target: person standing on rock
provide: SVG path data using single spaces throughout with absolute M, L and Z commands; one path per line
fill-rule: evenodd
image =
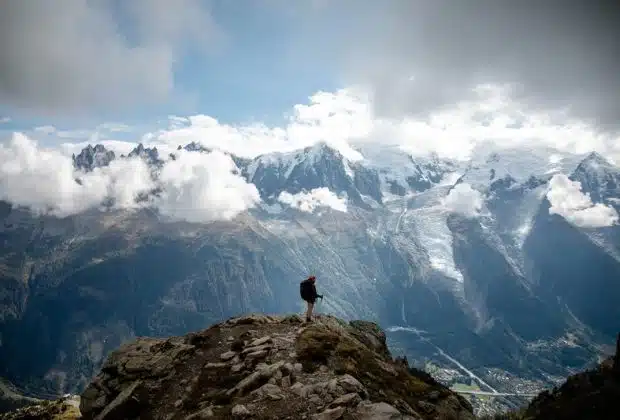
M 316 277 L 312 275 L 307 278 L 300 283 L 300 294 L 302 299 L 307 302 L 306 321 L 311 323 L 313 309 L 317 298 L 323 299 L 323 295 L 320 295 L 317 293 L 315 285 Z

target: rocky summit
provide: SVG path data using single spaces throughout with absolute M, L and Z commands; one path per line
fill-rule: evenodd
M 472 408 L 466 400 L 435 381 L 429 375 L 409 367 L 406 359 L 392 358 L 386 344 L 385 334 L 376 324 L 364 321 L 347 322 L 331 316 L 320 315 L 311 323 L 302 322 L 300 316 L 272 316 L 251 314 L 226 320 L 202 331 L 171 338 L 141 338 L 123 345 L 110 354 L 99 373 L 82 393 L 79 406 L 80 415 L 59 413 L 55 403 L 56 413 L 48 416 L 28 416 L 25 409 L 5 415 L 5 419 L 45 418 L 122 419 L 264 419 L 474 419 Z

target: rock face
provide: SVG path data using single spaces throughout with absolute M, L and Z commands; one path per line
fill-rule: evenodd
M 358 321 L 347 323 L 334 317 L 321 316 L 311 323 L 305 323 L 297 316 L 281 316 L 249 315 L 229 319 L 200 332 L 166 339 L 140 338 L 119 348 L 110 355 L 100 371 L 81 396 L 80 410 L 83 419 L 220 419 L 237 418 L 272 419 L 473 419 L 472 409 L 468 402 L 445 387 L 409 369 L 406 362 L 392 360 L 386 345 L 384 333 L 375 324 Z

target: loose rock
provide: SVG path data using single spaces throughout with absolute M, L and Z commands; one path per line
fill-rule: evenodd
M 336 408 L 328 409 L 320 413 L 312 415 L 311 418 L 313 420 L 336 420 L 342 418 L 345 412 L 345 408 L 341 407 Z
M 252 347 L 260 346 L 264 344 L 269 343 L 273 341 L 271 337 L 269 336 L 264 336 L 266 337 L 259 338 L 254 340 L 250 345 Z
M 214 417 L 214 413 L 212 408 L 210 407 L 206 407 L 208 408 L 203 409 L 198 412 L 186 417 L 185 420 L 199 420 L 208 419 Z
M 331 402 L 330 407 L 345 406 L 354 406 L 360 403 L 361 401 L 359 394 L 355 393 L 350 393 L 342 396 Z
M 224 368 L 230 366 L 226 363 L 222 362 L 209 362 L 204 365 L 205 369 L 215 369 Z
M 231 360 L 232 359 L 236 356 L 236 352 L 232 351 L 228 351 L 222 354 L 221 354 L 220 358 L 225 361 Z
M 231 411 L 232 416 L 236 418 L 241 418 L 246 417 L 250 415 L 250 411 L 243 405 L 239 404 L 233 407 Z
M 402 419 L 403 415 L 394 407 L 384 402 L 375 403 L 363 402 L 357 406 L 356 412 L 359 416 L 359 420 L 393 420 Z
M 263 398 L 268 398 L 275 401 L 285 398 L 285 396 L 281 388 L 273 384 L 267 383 L 261 387 L 251 393 Z

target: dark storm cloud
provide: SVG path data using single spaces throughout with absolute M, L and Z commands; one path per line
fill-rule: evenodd
M 173 87 L 173 68 L 177 46 L 187 40 L 204 43 L 217 31 L 203 2 L 192 0 L 132 0 L 128 2 L 76 0 L 51 1 L 39 0 L 0 0 L 0 104 L 46 113 L 67 111 L 78 112 L 166 99 Z M 123 22 L 131 26 L 118 26 Z
M 379 1 L 343 0 L 327 10 L 339 14 L 340 31 L 333 31 L 334 38 L 323 46 L 337 50 L 342 60 L 341 65 L 347 81 L 368 82 L 374 87 L 379 111 L 387 115 L 423 114 L 471 95 L 471 88 L 479 83 L 509 83 L 513 85 L 516 97 L 537 108 L 548 109 L 569 107 L 574 116 L 587 119 L 604 128 L 620 127 L 620 6 L 612 1 L 582 0 L 509 1 L 505 0 L 383 0 Z M 311 29 L 317 32 L 326 13 L 313 14 Z

